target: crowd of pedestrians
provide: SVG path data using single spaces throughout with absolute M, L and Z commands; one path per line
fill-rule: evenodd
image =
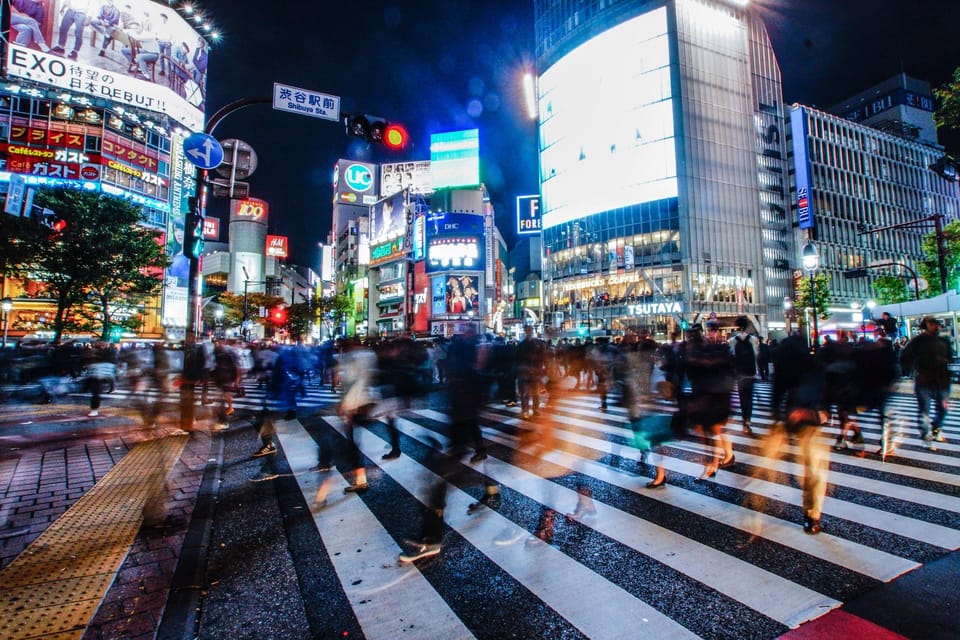
M 264 404 L 254 420 L 261 443 L 253 458 L 276 454 L 274 416 L 290 421 L 298 416 L 298 401 L 310 384 L 339 391 L 338 415 L 347 447 L 340 448 L 349 483 L 344 492 L 358 495 L 371 489 L 356 438 L 356 430 L 383 421 L 389 440 L 383 463 L 402 456 L 398 418 L 431 391 L 445 401 L 448 420 L 445 443 L 436 442 L 429 501 L 419 540 L 401 558 L 405 563 L 439 553 L 447 487 L 463 465 L 483 465 L 488 455 L 479 420 L 487 405 L 519 417 L 515 463 L 540 474 L 543 455 L 569 446 L 556 435 L 556 425 L 565 418 L 552 409 L 557 393 L 576 393 L 593 398 L 604 413 L 617 401 L 626 412 L 642 472 L 653 475 L 645 487 L 656 491 L 668 486 L 662 448 L 682 440 L 702 452 L 703 470 L 695 480 L 702 483 L 737 464 L 730 436 L 731 428 L 754 440 L 768 458 L 778 458 L 789 440 L 801 449 L 804 531 L 813 535 L 822 530 L 821 513 L 827 482 L 829 447 L 822 434 L 823 426 L 836 424 L 835 449 L 866 449 L 858 416 L 875 411 L 883 428 L 881 455 L 893 455 L 886 402 L 900 376 L 914 377 L 919 436 L 930 450 L 945 439 L 942 427 L 948 406 L 952 352 L 934 317 L 923 318 L 920 334 L 905 343 L 886 333 L 887 325 L 870 341 L 842 331 L 813 346 L 797 331 L 780 340 L 762 339 L 747 317 L 738 317 L 726 333 L 714 317 L 659 344 L 643 329 L 612 342 L 610 338 L 543 340 L 527 325 L 518 341 L 479 335 L 471 329 L 448 340 L 420 341 L 407 337 L 365 341 L 346 339 L 314 346 L 266 344 L 204 338 L 185 353 L 179 373 L 164 346 L 120 349 L 104 342 L 51 355 L 52 366 L 76 378 L 90 395 L 90 416 L 98 416 L 102 397 L 123 379 L 146 426 L 157 423 L 164 395 L 174 383 L 198 389 L 200 403 L 215 405 L 215 429 L 225 429 L 247 381 L 266 389 Z M 772 381 L 770 411 L 774 422 L 761 432 L 753 424 L 757 381 Z M 565 516 L 576 520 L 597 514 L 589 485 L 577 485 L 577 503 Z M 469 513 L 501 506 L 498 484 L 488 479 Z M 532 542 L 550 542 L 556 513 L 545 507 L 535 525 Z M 329 438 L 320 440 L 316 472 L 332 470 L 337 452 Z

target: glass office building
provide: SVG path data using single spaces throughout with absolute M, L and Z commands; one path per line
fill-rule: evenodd
M 736 315 L 747 314 L 764 332 L 770 321 L 782 320 L 782 303 L 789 290 L 794 249 L 785 183 L 787 172 L 780 72 L 763 24 L 736 3 L 711 0 L 636 0 L 631 2 L 540 0 L 535 2 L 538 76 L 539 138 L 544 258 L 545 320 L 556 330 L 615 334 L 646 327 L 661 336 L 683 322 L 697 322 L 713 314 L 728 326 Z

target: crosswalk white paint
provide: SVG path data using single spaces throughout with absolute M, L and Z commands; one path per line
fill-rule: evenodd
M 362 501 L 342 493 L 348 482 L 337 472 L 317 473 L 308 471 L 317 462 L 317 445 L 297 421 L 276 421 L 277 433 L 281 444 L 348 599 L 367 638 L 396 638 L 428 629 L 431 636 L 454 639 L 466 639 L 474 637 L 414 566 L 398 566 L 397 557 L 401 550 Z
M 917 568 L 919 564 L 893 542 L 868 543 L 849 539 L 830 527 L 831 517 L 861 525 L 946 552 L 960 548 L 960 473 L 960 415 L 952 410 L 943 429 L 949 441 L 934 451 L 923 449 L 915 425 L 915 405 L 911 396 L 895 395 L 887 406 L 905 423 L 898 437 L 897 455 L 883 461 L 872 454 L 879 445 L 880 428 L 876 414 L 856 416 L 866 438 L 865 455 L 831 454 L 830 485 L 863 496 L 863 504 L 829 494 L 824 503 L 825 531 L 817 536 L 804 535 L 801 526 L 753 506 L 766 500 L 799 506 L 801 464 L 760 454 L 759 444 L 772 423 L 767 404 L 770 388 L 758 384 L 752 438 L 741 435 L 735 411 L 727 431 L 739 463 L 708 481 L 748 496 L 741 503 L 678 485 L 677 477 L 698 477 L 704 467 L 688 455 L 705 451 L 697 442 L 674 443 L 664 449 L 663 461 L 670 485 L 658 491 L 645 489 L 648 479 L 601 462 L 609 454 L 637 462 L 640 452 L 626 444 L 632 437 L 625 411 L 612 403 L 608 412 L 601 412 L 596 396 L 561 394 L 553 401 L 555 438 L 566 445 L 543 456 L 562 473 L 578 472 L 629 495 L 642 495 L 665 508 L 689 513 L 804 554 L 828 577 L 832 567 L 884 582 Z M 367 639 L 408 637 L 411 623 L 424 637 L 473 638 L 473 634 L 416 566 L 396 563 L 402 548 L 360 496 L 342 494 L 346 481 L 339 473 L 319 474 L 307 471 L 316 461 L 316 443 L 297 421 L 281 421 L 278 436 L 344 590 Z M 474 497 L 453 486 L 448 494 L 445 522 L 469 544 L 589 638 L 697 637 L 690 629 L 550 544 L 495 544 L 495 540 L 527 538 L 534 523 L 521 526 L 489 508 L 469 517 L 466 512 Z M 597 515 L 580 520 L 584 526 L 703 585 L 791 629 L 840 605 L 838 600 L 742 559 L 731 549 L 718 549 L 623 510 L 595 498 Z M 492 480 L 542 506 L 566 513 L 577 503 L 576 492 L 520 466 L 516 460 L 491 458 L 475 468 Z M 370 470 L 371 491 L 377 491 L 376 474 L 385 474 L 425 505 L 428 486 L 439 478 L 407 454 L 383 464 L 384 439 L 362 428 L 355 433 L 360 450 L 379 468 Z M 517 410 L 492 405 L 480 415 L 485 439 L 512 449 L 518 445 L 509 428 L 524 424 Z M 439 435 L 430 424 L 448 419 L 442 411 L 422 407 L 405 413 L 396 423 L 404 435 L 428 447 Z M 313 388 L 298 403 L 303 410 L 331 406 L 339 399 L 335 392 Z M 261 408 L 264 391 L 248 388 L 247 397 L 235 400 L 235 407 Z M 778 454 L 799 457 L 799 447 L 787 443 Z M 327 416 L 324 427 L 342 431 L 338 419 Z M 822 430 L 831 443 L 837 432 L 835 423 Z M 758 467 L 766 473 L 764 478 L 748 475 Z M 597 615 L 614 609 L 618 616 Z

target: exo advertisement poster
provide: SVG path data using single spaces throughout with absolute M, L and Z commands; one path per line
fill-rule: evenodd
M 11 13 L 10 38 L 5 61 L 5 70 L 9 76 L 24 78 L 74 92 L 86 94 L 168 115 L 193 131 L 203 129 L 208 46 L 204 38 L 172 7 L 165 3 L 142 0 L 37 0 L 30 3 L 29 11 Z

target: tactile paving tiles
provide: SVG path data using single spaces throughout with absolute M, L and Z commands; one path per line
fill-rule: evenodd
M 111 470 L 0 573 L 0 638 L 7 640 L 80 638 L 114 579 L 141 525 L 144 507 L 151 497 L 164 490 L 164 480 L 181 454 L 187 441 L 187 436 L 177 436 L 143 442 L 137 445 Z

